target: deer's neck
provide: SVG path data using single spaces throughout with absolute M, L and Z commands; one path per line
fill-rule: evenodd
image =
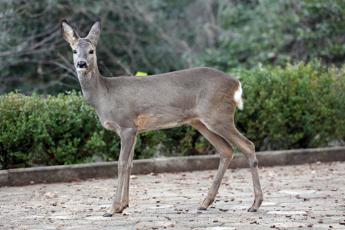
M 99 72 L 97 67 L 93 69 L 93 70 L 86 73 L 84 72 L 77 72 L 82 91 L 85 99 L 91 106 L 96 107 L 98 99 L 99 94 L 100 96 L 100 91 L 102 91 L 102 85 L 101 80 L 102 82 L 102 77 Z

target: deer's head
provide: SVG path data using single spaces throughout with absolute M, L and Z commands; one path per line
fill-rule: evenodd
M 74 65 L 77 71 L 81 73 L 87 73 L 97 67 L 96 47 L 99 37 L 101 29 L 99 21 L 95 22 L 92 27 L 88 34 L 85 38 L 81 38 L 78 34 L 69 23 L 65 19 L 61 23 L 61 29 L 64 39 L 68 42 L 71 47 L 73 51 L 73 55 Z

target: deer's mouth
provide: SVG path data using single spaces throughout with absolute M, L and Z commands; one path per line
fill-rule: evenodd
M 77 69 L 76 67 L 77 71 L 86 71 L 88 69 L 85 67 L 77 67 Z

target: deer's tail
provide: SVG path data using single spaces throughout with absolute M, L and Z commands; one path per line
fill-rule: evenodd
M 234 100 L 238 108 L 238 109 L 242 110 L 243 108 L 242 90 L 242 87 L 240 82 L 239 81 L 239 85 L 237 89 L 234 94 Z

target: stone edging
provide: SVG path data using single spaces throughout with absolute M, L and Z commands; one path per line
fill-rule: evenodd
M 68 165 L 26 168 L 4 170 L 0 170 L 0 186 L 17 186 L 38 183 L 71 182 L 69 181 L 83 180 L 93 178 L 115 178 L 117 174 L 117 162 L 104 162 L 100 163 L 96 163 Z M 333 147 L 329 148 L 304 149 L 290 150 L 257 152 L 257 156 L 260 166 L 290 165 L 297 164 L 311 163 L 319 161 L 323 162 L 338 161 L 345 161 L 345 147 Z M 140 174 L 155 173 L 206 170 L 217 169 L 219 161 L 219 156 L 215 155 L 203 155 L 199 156 L 174 157 L 139 160 L 134 160 L 132 174 Z M 229 168 L 240 168 L 247 167 L 248 163 L 242 153 L 234 156 Z

